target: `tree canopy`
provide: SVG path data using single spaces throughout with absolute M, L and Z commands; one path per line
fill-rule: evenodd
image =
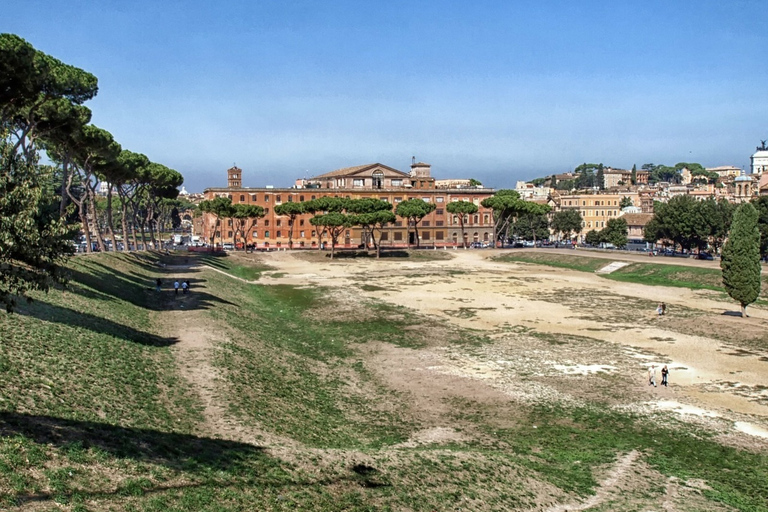
M 436 209 L 435 203 L 430 203 L 418 198 L 413 198 L 401 202 L 397 205 L 395 211 L 396 215 L 407 220 L 409 232 L 412 226 L 414 230 L 417 248 L 421 245 L 418 233 L 418 224 L 424 217 Z
M 760 243 L 760 233 L 758 227 L 758 212 L 752 204 L 744 203 L 737 208 L 734 214 L 729 237 L 722 249 L 721 266 L 724 286 L 729 296 L 740 303 L 742 317 L 746 317 L 746 307 L 755 301 L 759 295 L 761 286 Z
M 466 215 L 473 214 L 478 211 L 478 206 L 471 202 L 467 201 L 454 201 L 446 204 L 446 210 L 450 213 L 457 216 L 460 225 L 463 248 L 467 248 L 467 241 L 465 231 L 465 227 Z

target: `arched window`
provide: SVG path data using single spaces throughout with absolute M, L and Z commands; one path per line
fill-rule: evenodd
M 382 171 L 378 170 L 372 173 L 372 185 L 374 189 L 381 189 L 383 185 L 383 182 L 384 174 Z

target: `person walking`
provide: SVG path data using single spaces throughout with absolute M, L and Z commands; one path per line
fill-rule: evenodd
M 180 284 L 178 280 L 177 279 L 174 283 L 175 296 L 176 295 L 178 295 L 178 291 L 179 291 Z
M 189 291 L 191 290 L 191 286 L 190 281 L 188 278 L 185 282 L 187 291 Z
M 661 315 L 665 315 L 666 314 L 666 310 L 667 308 L 665 303 L 663 301 L 661 304 Z
M 663 312 L 663 308 L 662 303 L 659 303 L 659 304 L 656 309 L 658 316 L 662 316 Z
M 655 364 L 650 366 L 648 376 L 649 374 L 649 385 L 656 387 L 656 375 Z
M 181 283 L 182 291 L 183 294 L 187 294 L 188 290 L 188 283 L 189 282 L 185 281 Z
M 159 292 L 161 291 L 162 284 L 162 280 L 159 278 L 157 278 L 156 283 L 156 291 Z
M 667 365 L 664 365 L 664 366 L 661 371 L 662 380 L 661 384 L 666 387 L 668 387 L 668 375 L 669 371 Z

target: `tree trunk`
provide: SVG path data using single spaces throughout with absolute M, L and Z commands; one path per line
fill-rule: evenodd
M 121 226 L 122 230 L 123 242 L 124 246 L 123 251 L 130 251 L 130 244 L 128 236 L 127 225 L 127 214 L 126 209 L 128 205 L 123 194 L 121 193 L 122 185 L 118 185 L 117 189 L 119 198 L 121 203 Z
M 63 218 L 66 214 L 67 201 L 68 197 L 67 188 L 69 184 L 69 159 L 66 155 L 63 160 L 62 167 L 61 195 L 59 215 Z
M 118 248 L 116 237 L 114 231 L 112 215 L 112 184 L 110 183 L 108 188 L 106 213 L 107 219 L 107 225 L 108 233 L 112 241 L 112 250 L 117 252 Z

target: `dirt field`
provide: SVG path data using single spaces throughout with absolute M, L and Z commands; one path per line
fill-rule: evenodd
M 493 338 L 496 343 L 471 351 L 441 345 L 437 339 L 432 347 L 416 351 L 384 347 L 370 352 L 382 374 L 397 388 L 411 390 L 424 397 L 423 414 L 430 415 L 431 395 L 440 395 L 448 380 L 479 399 L 501 395 L 529 401 L 555 399 L 568 401 L 589 398 L 607 399 L 617 407 L 653 410 L 714 426 L 740 444 L 768 445 L 768 351 L 755 348 L 768 324 L 768 311 L 753 307 L 747 320 L 732 315 L 738 307 L 714 292 L 619 283 L 591 274 L 528 264 L 501 263 L 491 260 L 498 251 L 450 251 L 450 259 L 428 261 L 356 259 L 329 260 L 316 253 L 272 252 L 259 257 L 276 270 L 266 273 L 262 283 L 333 287 L 347 291 L 351 301 L 371 297 L 438 317 L 451 324 L 479 331 Z M 655 364 L 658 384 L 662 365 L 670 368 L 670 387 L 648 386 L 648 368 Z M 587 378 L 598 372 L 617 377 L 608 389 L 591 387 Z M 536 385 L 516 386 L 517 375 L 535 376 Z M 660 300 L 668 303 L 669 314 L 658 318 L 654 308 Z M 546 342 L 551 335 L 570 337 L 566 345 Z M 673 263 L 712 266 L 714 262 L 698 262 L 676 259 Z M 521 342 L 520 333 L 536 334 Z M 453 435 L 437 429 L 432 435 Z M 745 348 L 739 339 L 752 340 Z

